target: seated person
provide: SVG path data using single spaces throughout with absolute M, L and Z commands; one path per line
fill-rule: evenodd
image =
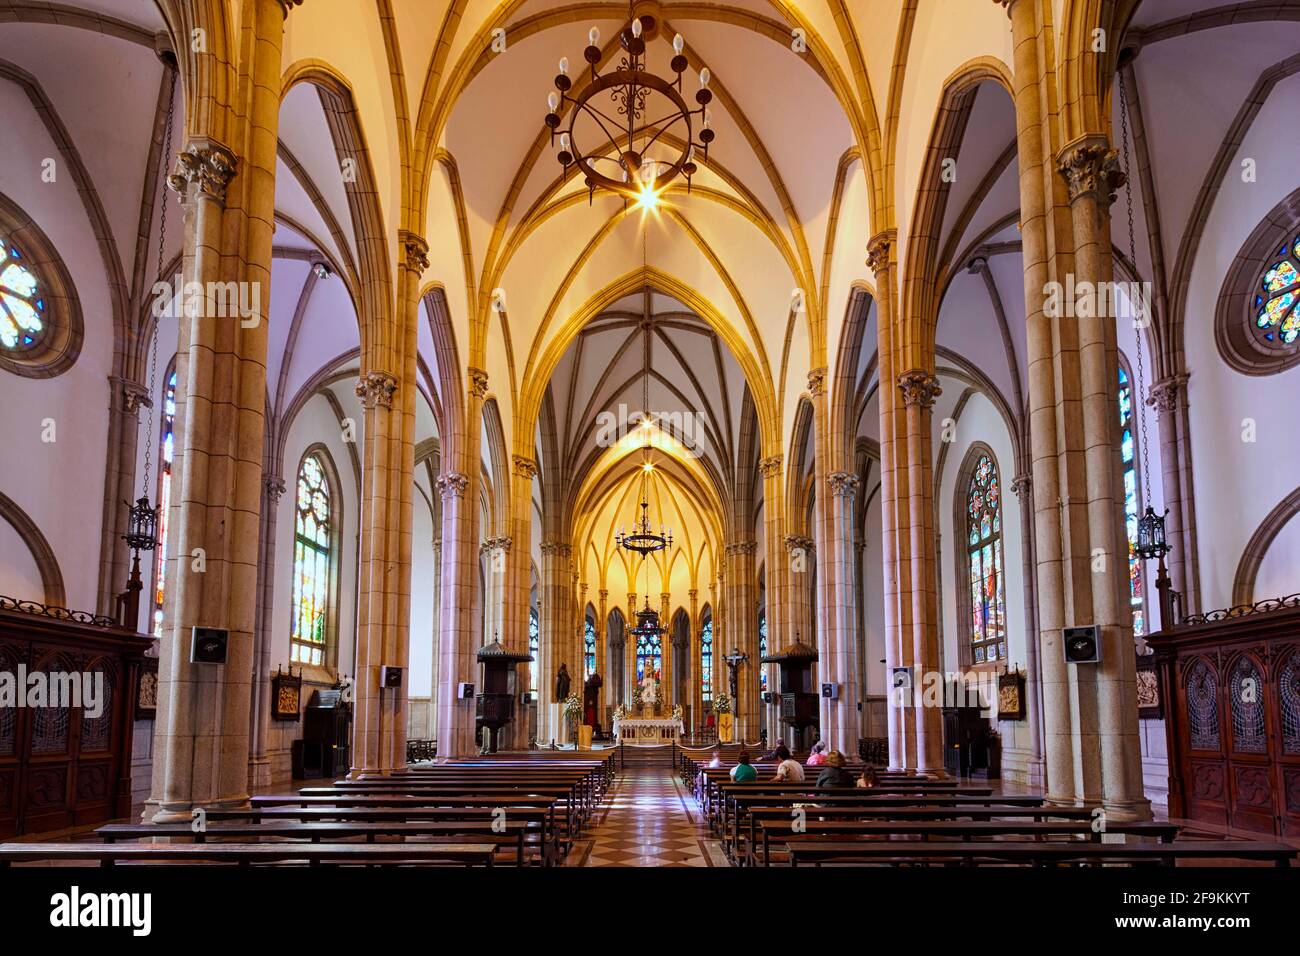
M 837 750 L 831 750 L 826 756 L 826 765 L 817 778 L 816 785 L 819 789 L 839 788 L 846 787 L 850 788 L 855 787 L 856 783 L 853 775 L 844 768 L 845 760 L 843 754 Z
M 870 765 L 866 765 L 861 776 L 858 780 L 856 786 L 858 788 L 873 788 L 876 784 L 876 771 L 874 766 Z
M 731 769 L 730 776 L 733 782 L 754 782 L 757 778 L 757 772 L 750 762 L 750 757 L 747 750 L 742 750 L 738 757 L 738 762 L 736 766 Z
M 820 766 L 826 764 L 826 745 L 823 740 L 818 740 L 812 746 L 810 755 L 807 761 L 807 766 Z
M 774 758 L 779 762 L 773 780 L 779 782 L 804 782 L 805 778 L 803 767 L 793 759 L 787 746 L 783 742 L 775 748 Z
M 722 754 L 720 748 L 714 748 L 712 752 L 710 761 L 707 765 L 708 768 L 713 769 L 720 767 Z

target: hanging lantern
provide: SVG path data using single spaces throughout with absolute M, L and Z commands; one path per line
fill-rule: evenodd
M 1136 553 L 1145 560 L 1163 558 L 1171 549 L 1166 540 L 1164 515 L 1157 515 L 1149 505 L 1143 516 L 1138 519 Z
M 157 526 L 158 516 L 157 509 L 152 506 L 147 495 L 142 495 L 134 505 L 129 505 L 127 524 L 127 532 L 122 537 L 133 551 L 153 551 L 157 544 Z

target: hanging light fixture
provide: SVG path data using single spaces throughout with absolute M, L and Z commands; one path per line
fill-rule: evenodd
M 648 519 L 648 479 L 653 470 L 653 465 L 649 462 L 650 420 L 648 389 L 650 354 L 650 323 L 648 319 L 644 326 L 643 379 L 643 408 L 642 412 L 645 437 L 642 449 L 643 453 L 641 473 L 641 514 L 633 522 L 630 533 L 620 527 L 615 535 L 617 547 L 640 554 L 644 560 L 647 555 L 669 548 L 673 542 L 672 532 L 661 524 L 657 534 Z
M 660 25 L 653 15 L 636 16 L 633 3 L 629 2 L 628 23 L 617 36 L 625 52 L 616 69 L 603 75 L 596 68 L 602 58 L 597 27 L 590 28 L 584 58 L 590 65 L 590 82 L 571 95 L 574 85 L 567 57 L 560 59 L 554 90 L 548 93 L 545 123 L 551 131 L 552 146 L 559 139 L 557 158 L 566 171 L 576 163 L 591 194 L 599 187 L 635 200 L 643 208 L 654 208 L 661 193 L 680 175 L 686 177 L 688 192 L 691 178 L 697 171 L 696 152 L 707 162 L 708 148 L 715 136 L 707 108 L 713 97 L 710 87 L 710 70 L 702 68 L 694 98 L 697 108 L 691 108 L 683 93 L 683 76 L 688 66 L 683 36 L 675 35 L 670 67 L 675 75 L 671 82 L 646 70 L 646 40 L 655 36 Z M 682 143 L 671 158 L 655 160 L 646 155 L 670 132 Z M 568 108 L 568 125 L 562 129 L 561 110 Z M 699 121 L 698 137 L 693 130 L 693 123 Z

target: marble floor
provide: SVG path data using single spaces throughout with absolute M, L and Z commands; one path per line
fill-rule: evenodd
M 717 842 L 713 839 L 691 795 L 685 791 L 673 771 L 667 767 L 644 766 L 622 770 L 614 787 L 590 823 L 588 829 L 565 863 L 572 866 L 700 867 L 728 865 Z

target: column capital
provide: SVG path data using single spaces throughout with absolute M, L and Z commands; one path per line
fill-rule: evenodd
M 465 474 L 453 472 L 440 476 L 436 482 L 443 501 L 464 497 L 468 486 L 469 480 Z
M 303 0 L 277 0 L 282 9 L 283 13 L 286 19 L 292 8 L 299 6 L 305 1 Z
M 152 398 L 148 389 L 144 386 L 131 380 L 111 375 L 110 381 L 121 390 L 124 411 L 130 415 L 137 416 L 141 407 L 153 407 Z
M 866 264 L 875 275 L 888 268 L 890 260 L 890 254 L 896 235 L 896 230 L 887 228 L 869 239 L 867 246 Z
M 768 478 L 779 477 L 783 462 L 783 457 L 780 453 L 760 459 L 758 466 L 763 477 Z
M 1016 495 L 1019 500 L 1025 500 L 1026 496 L 1032 492 L 1032 476 L 1028 473 L 1015 475 L 1010 482 L 1010 488 Z
M 365 373 L 358 381 L 354 391 L 366 409 L 380 407 L 391 410 L 394 394 L 399 386 L 396 377 L 390 373 L 380 370 L 372 370 Z
M 808 390 L 814 396 L 818 396 L 825 393 L 825 380 L 827 372 L 826 367 L 822 367 L 813 369 L 808 372 Z
M 429 247 L 427 241 L 415 233 L 402 229 L 399 233 L 399 237 L 403 250 L 403 266 L 417 276 L 421 276 L 429 267 L 428 251 Z
M 265 475 L 263 479 L 264 490 L 266 495 L 273 503 L 278 502 L 287 489 L 286 483 L 283 477 L 276 475 Z
M 562 557 L 568 557 L 571 553 L 571 546 L 566 542 L 554 539 L 550 539 L 541 541 L 540 548 L 543 555 L 552 555 Z
M 726 544 L 724 550 L 728 556 L 752 555 L 756 553 L 757 546 L 755 541 L 750 540 L 748 541 L 737 541 Z
M 815 543 L 812 538 L 805 536 L 791 534 L 784 537 L 785 544 L 788 551 L 792 552 L 801 550 L 807 552 L 813 551 Z
M 902 373 L 897 380 L 905 405 L 926 408 L 933 406 L 935 399 L 942 391 L 935 376 L 922 369 L 912 369 Z
M 538 466 L 534 459 L 520 455 L 514 455 L 512 459 L 513 467 L 513 473 L 517 476 L 532 480 L 536 475 Z
M 180 197 L 183 203 L 192 198 L 206 198 L 214 200 L 224 205 L 228 186 L 235 175 L 239 160 L 228 147 L 210 138 L 202 137 L 191 140 L 178 155 L 172 173 L 167 177 L 168 184 Z
M 480 400 L 484 398 L 487 392 L 488 386 L 488 372 L 477 367 L 469 366 L 470 390 L 470 394 L 475 398 Z
M 1057 169 L 1067 183 L 1071 203 L 1080 198 L 1091 196 L 1103 207 L 1109 207 L 1115 200 L 1117 191 L 1125 182 L 1125 173 L 1119 168 L 1118 153 L 1103 140 L 1091 139 L 1072 143 L 1061 150 L 1057 157 Z
M 1180 402 L 1185 403 L 1185 398 L 1181 397 L 1188 380 L 1188 374 L 1181 374 L 1167 377 L 1151 384 L 1145 404 L 1156 409 L 1162 414 L 1172 413 L 1178 409 Z
M 833 497 L 853 499 L 860 480 L 857 475 L 846 471 L 836 471 L 827 475 L 827 479 L 832 491 Z
M 480 553 L 483 554 L 500 550 L 509 554 L 512 546 L 512 538 L 508 536 L 497 536 L 485 539 L 480 545 Z

